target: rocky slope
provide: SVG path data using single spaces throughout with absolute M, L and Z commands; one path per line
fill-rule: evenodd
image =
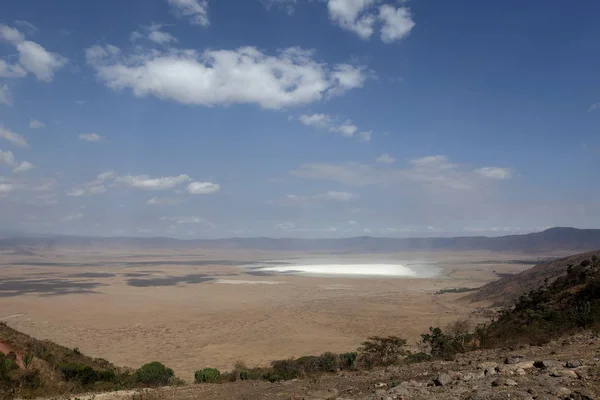
M 459 355 L 455 361 L 439 361 L 395 366 L 367 371 L 330 374 L 277 383 L 258 381 L 243 381 L 219 384 L 188 385 L 176 388 L 167 388 L 134 393 L 128 392 L 105 394 L 98 397 L 78 397 L 79 399 L 110 400 L 124 399 L 139 400 L 179 399 L 184 400 L 200 399 L 207 400 L 227 399 L 264 400 L 282 399 L 287 400 L 387 400 L 398 399 L 433 400 L 467 399 L 478 400 L 515 399 L 541 400 L 576 399 L 587 400 L 600 398 L 600 336 L 589 333 L 576 335 L 553 342 L 541 347 L 526 346 L 512 350 L 482 350 Z
M 594 255 L 600 258 L 600 250 L 599 250 L 557 259 L 538 264 L 532 268 L 517 274 L 503 278 L 485 285 L 475 292 L 464 298 L 474 301 L 488 301 L 498 305 L 510 303 L 519 296 L 542 285 L 546 279 L 550 283 L 559 276 L 566 274 L 569 265 L 577 265 L 583 260 L 592 258 Z

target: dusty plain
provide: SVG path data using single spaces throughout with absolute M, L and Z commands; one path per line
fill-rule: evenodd
M 100 357 L 122 366 L 138 367 L 144 363 L 157 360 L 174 369 L 181 378 L 190 381 L 195 370 L 209 366 L 228 371 L 238 359 L 251 366 L 265 365 L 273 360 L 332 351 L 337 352 L 352 351 L 369 335 L 401 335 L 414 344 L 430 325 L 444 325 L 458 318 L 471 318 L 475 324 L 482 317 L 473 311 L 478 305 L 459 300 L 464 294 L 436 294 L 441 288 L 478 287 L 505 274 L 515 273 L 531 267 L 533 262 L 550 254 L 521 254 L 480 252 L 415 252 L 367 255 L 372 262 L 396 260 L 400 263 L 435 263 L 441 274 L 432 278 L 400 278 L 325 276 L 310 276 L 257 272 L 242 266 L 259 261 L 290 259 L 328 258 L 335 262 L 351 262 L 353 255 L 319 254 L 244 250 L 189 251 L 67 248 L 63 249 L 40 249 L 26 253 L 0 252 L 0 319 L 10 326 L 41 339 L 49 339 L 94 357 Z

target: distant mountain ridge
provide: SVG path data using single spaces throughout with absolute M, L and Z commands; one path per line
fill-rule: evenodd
M 248 238 L 202 239 L 184 240 L 161 237 L 94 237 L 58 236 L 17 237 L 0 239 L 0 249 L 20 249 L 39 246 L 49 248 L 67 246 L 124 246 L 148 248 L 199 249 L 244 249 L 267 250 L 320 251 L 336 251 L 354 253 L 371 253 L 401 251 L 462 251 L 477 250 L 498 251 L 541 252 L 564 251 L 583 252 L 600 248 L 600 229 L 583 229 L 556 227 L 540 232 L 518 235 L 495 237 L 477 236 L 471 237 L 397 238 L 367 236 L 335 239 L 307 239 L 254 237 Z

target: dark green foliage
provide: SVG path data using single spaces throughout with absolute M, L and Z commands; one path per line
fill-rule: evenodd
M 195 383 L 215 383 L 219 381 L 221 375 L 220 371 L 214 368 L 204 368 L 204 369 L 196 371 L 194 376 L 195 378 Z
M 419 363 L 429 361 L 432 359 L 431 355 L 421 352 L 417 353 L 412 353 L 407 356 L 405 360 L 408 363 Z
M 397 362 L 400 356 L 407 354 L 404 348 L 406 340 L 396 336 L 381 337 L 377 336 L 368 337 L 368 340 L 362 343 L 362 345 L 358 350 L 362 359 L 363 359 L 367 365 L 380 365 L 384 366 L 391 365 Z
M 358 352 L 347 352 L 349 353 L 344 353 L 340 354 L 340 368 L 344 370 L 350 370 L 355 369 L 357 361 L 358 356 Z
M 497 321 L 491 323 L 486 330 L 487 341 L 484 345 L 489 348 L 501 345 L 513 345 L 524 343 L 535 345 L 542 345 L 559 336 L 600 324 L 600 261 L 597 257 L 593 257 L 589 260 L 584 260 L 577 266 L 570 265 L 567 270 L 567 274 L 558 278 L 553 282 L 518 298 L 513 309 L 507 310 L 501 314 Z
M 250 374 L 248 370 L 242 370 L 238 372 L 239 379 L 242 380 L 249 380 L 250 378 Z
M 97 370 L 87 365 L 75 363 L 60 363 L 58 368 L 62 376 L 66 381 L 77 382 L 84 386 L 97 382 L 112 382 L 117 378 L 113 370 Z
M 308 357 L 303 357 L 297 360 L 292 359 L 282 360 L 276 360 L 271 363 L 271 370 L 265 375 L 265 379 L 269 381 L 273 382 L 281 380 L 290 380 L 299 377 L 302 372 L 302 365 L 306 366 L 311 364 L 307 358 Z
M 161 363 L 156 361 L 144 365 L 137 370 L 135 374 L 137 382 L 150 386 L 154 386 L 167 385 L 174 378 L 174 374 L 173 370 L 165 366 Z
M 34 357 L 33 353 L 29 352 L 23 356 L 23 364 L 26 370 L 27 369 L 28 369 L 32 362 Z
M 340 367 L 340 357 L 336 354 L 331 352 L 327 352 L 319 356 L 319 370 L 323 372 L 337 372 Z
M 40 372 L 37 370 L 21 370 L 19 374 L 18 374 L 16 378 L 20 387 L 30 389 L 38 389 L 41 385 Z
M 478 290 L 478 288 L 474 288 L 460 287 L 462 288 L 458 288 L 442 289 L 440 290 L 435 293 L 436 294 L 455 293 L 464 293 Z

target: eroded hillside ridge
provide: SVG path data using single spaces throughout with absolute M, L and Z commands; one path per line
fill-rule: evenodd
M 559 251 L 582 252 L 600 248 L 600 229 L 583 229 L 556 227 L 544 231 L 520 235 L 512 235 L 497 237 L 441 237 L 407 238 L 373 237 L 369 236 L 329 239 L 311 239 L 252 237 L 247 238 L 203 239 L 184 240 L 162 237 L 145 238 L 139 237 L 114 237 L 110 238 L 65 236 L 17 237 L 0 239 L 0 249 L 27 252 L 39 247 L 46 249 L 63 248 L 120 247 L 148 249 L 166 248 L 173 249 L 239 249 L 289 251 L 341 251 L 353 253 L 370 253 L 408 251 L 471 251 L 475 250 L 498 251 L 514 251 L 530 253 L 552 253 Z
M 489 301 L 497 305 L 510 304 L 519 296 L 546 283 L 551 283 L 558 277 L 567 273 L 567 268 L 571 265 L 577 265 L 587 259 L 592 259 L 592 257 L 600 257 L 600 250 L 596 250 L 540 263 L 529 269 L 520 273 L 505 277 L 493 282 L 488 283 L 475 292 L 464 297 L 473 301 Z

